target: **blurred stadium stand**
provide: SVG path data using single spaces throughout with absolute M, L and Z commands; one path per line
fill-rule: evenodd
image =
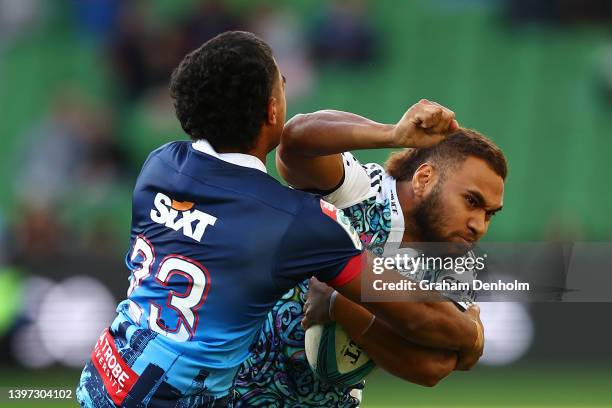
M 504 150 L 510 163 L 503 213 L 496 217 L 487 239 L 495 241 L 563 240 L 612 241 L 610 172 L 612 113 L 610 10 L 598 2 L 588 2 L 594 8 L 577 18 L 567 18 L 566 7 L 560 24 L 547 24 L 560 14 L 557 2 L 535 9 L 526 2 L 470 0 L 363 1 L 359 0 L 258 2 L 243 0 L 199 2 L 179 1 L 61 0 L 51 6 L 41 0 L 0 1 L 0 141 L 5 157 L 0 162 L 0 263 L 6 266 L 0 277 L 7 295 L 0 303 L 0 354 L 4 363 L 20 361 L 11 343 L 32 320 L 20 305 L 32 304 L 32 295 L 25 290 L 34 275 L 48 280 L 33 282 L 42 291 L 75 274 L 95 277 L 117 301 L 124 296 L 128 274 L 120 264 L 128 243 L 132 183 L 148 152 L 167 141 L 185 138 L 173 114 L 167 87 L 170 72 L 186 52 L 224 29 L 252 29 L 272 44 L 288 82 L 289 115 L 326 108 L 352 111 L 382 122 L 395 122 L 410 105 L 424 96 L 453 108 L 461 124 L 484 132 Z M 534 340 L 521 361 L 532 363 L 566 360 L 578 364 L 612 362 L 609 350 L 612 327 L 601 329 L 593 339 L 583 334 L 612 309 L 609 305 L 529 305 Z M 383 162 L 389 151 L 359 152 L 361 160 Z M 566 321 L 578 322 L 578 329 L 568 332 Z M 272 174 L 276 174 L 273 160 L 267 163 Z M 101 309 L 99 318 L 106 319 L 107 309 Z M 65 361 L 55 355 L 48 362 Z

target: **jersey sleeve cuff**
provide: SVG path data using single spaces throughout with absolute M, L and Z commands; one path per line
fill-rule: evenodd
M 349 260 L 344 267 L 336 277 L 331 280 L 326 283 L 335 288 L 340 287 L 348 283 L 358 276 L 363 269 L 364 253 L 360 253 Z
M 342 156 L 344 171 L 343 181 L 337 186 L 335 190 L 325 195 L 323 198 L 337 207 L 343 209 L 362 201 L 372 196 L 371 187 L 372 180 L 366 171 L 350 152 L 344 152 Z

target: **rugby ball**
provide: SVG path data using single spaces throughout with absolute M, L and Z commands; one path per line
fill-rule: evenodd
M 370 359 L 366 352 L 350 339 L 341 327 L 334 322 L 323 325 L 316 325 L 307 329 L 305 335 L 305 349 L 307 359 L 312 370 L 321 381 L 341 387 L 349 387 L 362 381 L 375 367 L 374 361 Z

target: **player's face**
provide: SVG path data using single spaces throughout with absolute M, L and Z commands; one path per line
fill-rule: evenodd
M 274 147 L 280 143 L 280 137 L 284 128 L 284 125 L 286 118 L 285 78 L 281 73 L 277 64 L 276 63 L 277 72 L 275 81 L 273 85 L 272 96 L 275 100 L 276 120 L 274 127 L 274 137 L 273 143 L 275 143 Z
M 481 159 L 469 157 L 455 171 L 449 171 L 444 181 L 437 183 L 415 208 L 414 213 L 414 222 L 421 234 L 424 241 L 433 242 L 454 242 L 471 246 L 483 236 L 487 231 L 492 218 L 501 208 L 503 204 L 504 183 L 502 178 L 498 175 Z

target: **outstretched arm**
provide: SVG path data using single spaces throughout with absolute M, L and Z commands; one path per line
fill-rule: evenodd
M 377 148 L 424 147 L 439 143 L 447 134 L 458 127 L 453 112 L 433 102 L 422 100 L 410 108 L 395 125 L 381 124 L 352 113 L 330 110 L 325 110 L 307 114 L 297 115 L 286 124 L 276 155 L 276 165 L 282 177 L 293 187 L 302 189 L 331 190 L 339 184 L 343 177 L 342 152 L 353 150 Z

